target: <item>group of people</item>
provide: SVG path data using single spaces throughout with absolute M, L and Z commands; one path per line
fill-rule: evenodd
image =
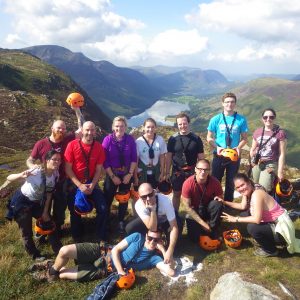
M 107 274 L 108 266 L 122 275 L 126 273 L 125 268 L 133 267 L 138 270 L 155 266 L 171 276 L 174 275 L 173 255 L 185 222 L 178 214 L 180 203 L 186 212 L 186 222 L 188 238 L 197 243 L 200 235 L 206 235 L 213 239 L 219 239 L 221 218 L 229 222 L 249 222 L 248 231 L 261 247 L 254 254 L 262 256 L 272 256 L 277 255 L 276 245 L 278 237 L 286 241 L 290 253 L 300 251 L 300 245 L 296 244 L 293 225 L 286 212 L 272 197 L 275 176 L 280 182 L 284 177 L 286 146 L 286 135 L 283 129 L 273 123 L 277 114 L 270 108 L 263 111 L 262 116 L 263 127 L 254 131 L 252 145 L 250 151 L 253 181 L 243 174 L 238 173 L 242 148 L 247 142 L 248 128 L 246 118 L 235 111 L 237 97 L 232 93 L 226 93 L 222 98 L 223 112 L 211 118 L 208 126 L 207 141 L 212 150 L 213 156 L 212 162 L 205 159 L 203 143 L 200 137 L 190 130 L 190 117 L 185 113 L 181 113 L 176 116 L 178 132 L 170 137 L 166 143 L 162 137 L 156 133 L 156 122 L 151 118 L 146 119 L 143 125 L 143 135 L 135 140 L 132 136 L 126 133 L 127 122 L 124 116 L 115 117 L 112 124 L 112 133 L 105 137 L 102 144 L 95 139 L 96 127 L 92 121 L 84 121 L 79 107 L 72 107 L 76 113 L 79 129 L 74 133 L 66 133 L 65 123 L 60 120 L 54 122 L 51 129 L 51 135 L 37 142 L 34 146 L 27 163 L 29 170 L 8 176 L 7 180 L 25 179 L 25 183 L 14 193 L 9 206 L 9 215 L 16 220 L 21 230 L 24 245 L 27 253 L 35 259 L 42 257 L 34 242 L 32 228 L 32 216 L 45 222 L 49 221 L 52 206 L 52 218 L 57 228 L 48 236 L 54 252 L 58 255 L 53 265 L 48 268 L 48 278 L 61 278 L 83 280 L 98 278 Z M 138 199 L 134 204 L 136 215 L 129 223 L 125 224 L 128 201 L 120 201 L 118 208 L 118 231 L 127 236 L 110 251 L 104 244 L 109 238 L 109 220 L 111 206 L 116 193 L 130 190 L 132 186 L 138 187 Z M 84 231 L 81 212 L 76 205 L 81 200 L 90 203 L 96 210 L 96 235 L 98 243 L 83 243 Z M 70 212 L 71 231 L 75 244 L 62 246 L 59 231 L 64 223 L 66 206 Z M 173 192 L 172 199 L 160 192 L 159 185 L 163 182 L 170 182 Z M 231 160 L 221 155 L 224 149 L 234 149 L 238 156 L 238 160 Z M 234 217 L 223 211 L 226 206 L 243 211 L 242 215 Z M 69 259 L 76 259 L 79 265 L 74 268 L 65 268 Z M 235 188 L 242 196 L 242 202 L 233 202 Z M 161 233 L 164 232 L 167 240 L 165 249 L 161 242 Z M 98 184 L 105 170 L 103 192 Z M 220 183 L 226 172 L 225 193 Z

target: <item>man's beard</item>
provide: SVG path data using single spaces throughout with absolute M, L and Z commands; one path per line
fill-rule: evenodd
M 52 132 L 53 136 L 53 137 L 56 141 L 60 141 L 64 138 L 64 134 L 61 132 Z

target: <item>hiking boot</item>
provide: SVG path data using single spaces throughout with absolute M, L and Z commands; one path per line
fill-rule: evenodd
M 32 274 L 33 278 L 38 281 L 41 282 L 46 282 L 47 280 L 47 276 L 46 271 L 40 272 L 41 271 L 37 271 L 33 273 Z
M 52 263 L 53 265 L 54 261 L 50 259 L 46 260 L 45 260 L 41 262 L 37 262 L 32 265 L 28 268 L 28 271 L 31 272 L 46 270 L 48 268 L 48 264 L 51 263 Z
M 271 253 L 267 252 L 261 248 L 258 248 L 253 252 L 255 256 L 266 257 L 271 257 L 278 256 L 278 250 L 275 251 Z
M 53 268 L 53 264 L 49 264 L 46 272 L 47 280 L 49 282 L 53 282 L 58 280 L 59 278 L 59 271 L 57 271 Z

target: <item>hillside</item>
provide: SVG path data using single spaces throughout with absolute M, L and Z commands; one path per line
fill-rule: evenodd
M 118 67 L 106 61 L 94 61 L 86 57 L 81 53 L 74 53 L 67 49 L 59 46 L 35 46 L 23 49 L 25 51 L 32 54 L 64 71 L 74 79 L 91 97 L 95 102 L 108 116 L 113 117 L 121 114 L 127 116 L 131 116 L 142 112 L 160 98 L 162 91 L 155 86 L 148 78 L 139 72 L 132 69 Z
M 198 68 L 176 67 L 172 68 L 170 67 L 158 66 L 150 68 L 136 67 L 137 71 L 138 70 L 150 78 L 154 84 L 164 91 L 165 95 L 179 94 L 180 95 L 190 95 L 201 96 L 210 95 L 222 92 L 230 88 L 236 84 L 228 81 L 225 76 L 218 71 L 214 70 L 202 70 Z
M 273 78 L 264 78 L 251 81 L 238 88 L 232 90 L 238 96 L 237 111 L 243 114 L 247 117 L 250 133 L 249 144 L 251 144 L 251 134 L 257 127 L 262 126 L 261 119 L 261 112 L 266 108 L 270 107 L 274 108 L 277 114 L 276 123 L 286 130 L 288 135 L 288 140 L 287 163 L 292 166 L 300 168 L 300 130 L 299 126 L 300 98 L 300 82 Z M 201 131 L 205 131 L 209 120 L 214 114 L 218 113 L 222 111 L 220 96 L 204 101 L 199 101 L 196 105 L 194 102 L 191 108 L 192 121 L 194 129 Z
M 109 118 L 102 112 L 82 89 L 64 73 L 33 56 L 19 51 L 0 49 L 0 144 L 2 148 L 5 147 L 17 150 L 30 149 L 35 141 L 49 133 L 49 129 L 54 119 L 60 118 L 66 121 L 67 129 L 75 129 L 77 125 L 74 113 L 70 108 L 65 101 L 69 93 L 76 91 L 82 93 L 85 98 L 85 104 L 83 111 L 86 119 L 94 120 L 97 125 L 106 130 L 110 130 L 111 122 Z

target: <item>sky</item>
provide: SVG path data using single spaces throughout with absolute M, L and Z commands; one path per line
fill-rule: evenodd
M 0 48 L 16 49 L 36 45 L 57 45 L 65 47 L 74 52 L 81 52 L 92 60 L 106 60 L 118 66 L 142 66 L 149 67 L 158 65 L 196 67 L 204 70 L 215 69 L 225 74 L 252 74 L 256 73 L 273 74 L 300 74 L 300 0 L 208 0 L 204 1 L 190 0 L 0 0 Z

